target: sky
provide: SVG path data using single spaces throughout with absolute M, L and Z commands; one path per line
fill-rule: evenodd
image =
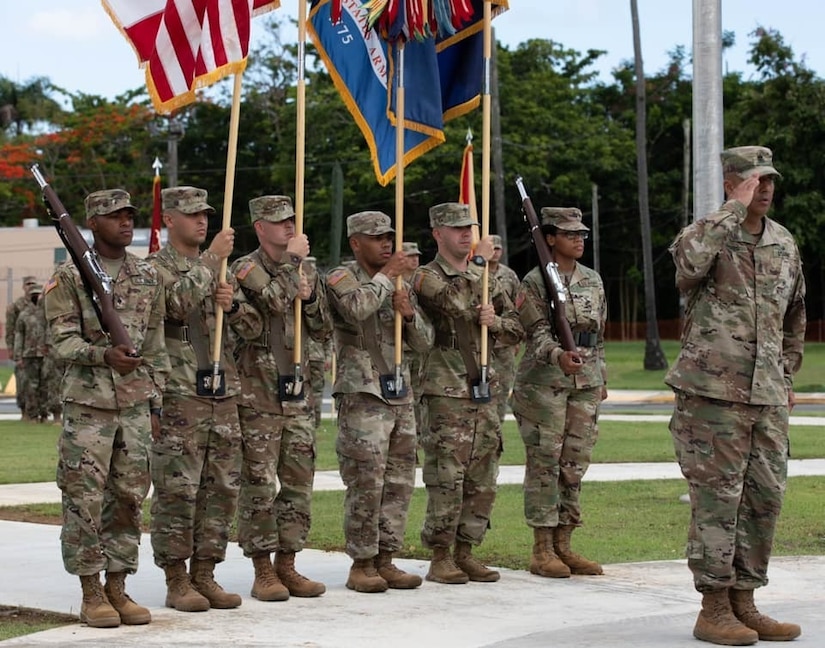
M 145 77 L 131 48 L 104 11 L 99 0 L 0 0 L 0 75 L 21 83 L 38 76 L 46 76 L 55 84 L 71 92 L 82 92 L 110 98 L 145 84 Z M 496 38 L 511 50 L 530 38 L 546 38 L 583 53 L 590 48 L 606 50 L 595 69 L 602 81 L 611 82 L 610 71 L 623 62 L 634 59 L 630 0 L 510 0 L 511 9 L 494 21 Z M 820 77 L 825 76 L 825 40 L 822 36 L 822 9 L 816 10 L 810 0 L 722 0 L 722 29 L 735 32 L 736 46 L 724 56 L 723 70 L 743 72 L 744 78 L 755 78 L 755 71 L 747 62 L 749 35 L 758 26 L 776 29 L 793 49 L 796 60 L 802 59 Z M 666 68 L 669 52 L 682 44 L 689 53 L 692 45 L 692 0 L 637 0 L 645 74 L 649 75 Z M 277 11 L 296 17 L 299 0 L 282 0 L 283 7 Z M 297 29 L 288 26 L 282 34 L 282 39 L 297 40 Z M 256 31 L 253 23 L 253 46 L 261 30 Z

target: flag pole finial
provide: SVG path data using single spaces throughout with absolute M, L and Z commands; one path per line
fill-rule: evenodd
M 152 164 L 152 168 L 154 169 L 156 177 L 157 175 L 158 177 L 163 166 L 158 157 L 156 156 Z
M 473 136 L 472 129 L 468 127 L 465 139 L 468 145 L 472 142 L 473 138 Z

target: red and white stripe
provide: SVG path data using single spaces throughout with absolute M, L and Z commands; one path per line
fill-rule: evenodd
M 141 65 L 146 67 L 147 86 L 157 112 L 168 112 L 195 100 L 195 89 L 208 85 L 227 75 L 242 71 L 245 67 L 253 16 L 280 7 L 280 0 L 102 0 L 104 7 L 135 50 Z

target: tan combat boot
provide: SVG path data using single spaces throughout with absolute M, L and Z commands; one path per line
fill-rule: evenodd
M 571 550 L 571 537 L 575 527 L 572 524 L 555 527 L 553 543 L 555 552 L 562 562 L 568 566 L 572 574 L 577 575 L 602 575 L 603 571 L 602 566 L 597 562 L 587 559 Z
M 121 620 L 118 613 L 108 600 L 100 582 L 99 574 L 80 576 L 83 597 L 80 612 L 80 621 L 91 627 L 101 628 L 118 627 Z
M 796 624 L 779 622 L 759 612 L 754 603 L 754 590 L 744 590 L 730 589 L 729 595 L 733 613 L 737 619 L 750 629 L 756 631 L 760 640 L 769 641 L 790 641 L 801 635 L 801 627 Z
M 463 572 L 467 574 L 470 580 L 476 582 L 497 582 L 500 578 L 500 573 L 487 567 L 472 555 L 472 544 L 460 541 L 456 543 L 454 555 L 455 563 Z
M 358 592 L 367 593 L 378 593 L 385 592 L 388 588 L 388 582 L 377 573 L 373 559 L 369 558 L 367 559 L 357 559 L 353 561 L 346 583 L 347 588 Z
M 135 603 L 125 591 L 126 572 L 107 572 L 104 591 L 111 605 L 117 612 L 122 623 L 126 625 L 137 625 L 148 624 L 151 620 L 151 615 L 148 609 Z
M 544 577 L 555 578 L 570 578 L 571 570 L 555 553 L 553 546 L 553 527 L 534 527 L 534 544 L 529 569 L 531 573 Z
M 191 612 L 207 611 L 210 607 L 210 601 L 193 588 L 184 561 L 180 560 L 168 565 L 164 569 L 166 578 L 167 590 L 165 605 L 178 611 Z
M 276 554 L 275 567 L 277 575 L 283 584 L 288 588 L 290 595 L 298 597 L 316 597 L 322 595 L 326 590 L 325 585 L 319 582 L 310 580 L 296 571 L 294 566 L 295 552 L 279 551 Z
M 693 632 L 694 637 L 701 640 L 720 645 L 750 645 L 756 643 L 760 637 L 757 632 L 747 627 L 734 616 L 727 588 L 703 593 L 702 608 L 697 618 Z
M 192 558 L 190 562 L 190 571 L 192 587 L 208 600 L 211 608 L 222 609 L 229 609 L 239 607 L 243 600 L 238 594 L 226 592 L 214 579 L 214 573 L 215 561 L 210 559 L 206 560 L 200 560 Z
M 263 601 L 284 601 L 289 599 L 290 592 L 279 579 L 276 573 L 268 553 L 255 555 L 252 559 L 255 572 L 255 578 L 251 592 L 251 596 Z
M 466 584 L 469 580 L 469 576 L 456 565 L 448 548 L 444 547 L 433 547 L 433 555 L 428 572 L 425 577 L 428 581 L 437 582 L 447 584 Z
M 411 574 L 403 571 L 392 563 L 393 553 L 388 551 L 379 550 L 378 554 L 373 561 L 380 577 L 384 579 L 387 583 L 389 588 L 396 589 L 413 589 L 419 587 L 422 582 L 421 577 L 415 574 Z

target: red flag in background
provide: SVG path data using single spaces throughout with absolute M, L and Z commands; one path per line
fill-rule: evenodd
M 279 0 L 102 0 L 105 9 L 135 50 L 141 66 L 145 66 L 148 90 L 156 110 L 160 112 L 169 112 L 195 100 L 195 90 L 213 83 L 223 77 L 241 71 L 245 68 L 253 16 L 279 7 Z
M 468 130 L 467 137 L 467 143 L 463 154 L 460 178 L 459 202 L 465 204 L 469 204 L 471 216 L 478 222 L 478 217 L 475 190 L 474 177 L 473 147 L 472 142 L 472 133 Z
M 161 193 L 161 179 L 159 174 L 155 174 L 153 182 L 153 207 L 149 247 L 149 254 L 159 251 L 161 245 L 161 232 L 162 216 Z

